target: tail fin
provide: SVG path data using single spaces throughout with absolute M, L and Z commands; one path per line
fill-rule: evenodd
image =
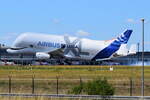
M 122 33 L 119 37 L 117 37 L 116 41 L 120 43 L 121 44 L 127 44 L 128 41 L 132 32 L 132 30 L 126 30 L 126 31 Z
M 127 44 L 128 41 L 132 32 L 132 30 L 127 30 L 124 32 L 111 43 L 106 47 L 102 50 L 96 54 L 96 56 L 91 60 L 99 59 L 103 59 L 108 58 L 118 50 L 119 50 L 119 49 L 122 43 L 123 44 Z

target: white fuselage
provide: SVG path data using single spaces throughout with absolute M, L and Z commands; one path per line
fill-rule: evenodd
M 70 54 L 72 58 L 77 58 L 89 60 L 93 58 L 97 53 L 109 45 L 111 42 L 92 40 L 84 38 L 83 38 L 78 41 L 77 41 L 75 45 L 68 45 L 67 44 L 64 38 L 66 37 L 64 36 L 53 35 L 37 34 L 23 34 L 17 38 L 15 42 L 14 42 L 12 47 L 15 48 L 23 48 L 25 49 L 15 50 L 7 50 L 12 53 L 33 53 L 42 52 L 49 53 L 54 51 L 58 49 L 61 49 L 61 45 L 63 44 L 71 47 L 72 46 L 72 48 L 76 49 L 77 52 L 79 52 L 79 56 L 75 56 L 70 50 L 68 53 L 69 56 Z M 71 43 L 77 39 L 79 39 L 76 37 L 68 37 L 68 38 L 70 42 Z M 79 47 L 80 44 L 80 49 Z M 79 48 L 80 50 L 77 49 Z
M 84 38 L 80 39 L 81 38 L 67 36 L 51 35 L 43 34 L 27 33 L 21 34 L 15 41 L 10 49 L 8 49 L 6 50 L 10 53 L 35 53 L 38 58 L 47 58 L 54 57 L 56 56 L 61 58 L 61 57 L 65 58 L 74 59 L 94 60 L 99 59 L 105 59 L 109 58 L 115 53 L 119 50 L 120 46 L 127 43 L 130 36 L 132 32 L 132 30 L 127 30 L 115 39 L 107 41 L 102 41 L 92 40 Z

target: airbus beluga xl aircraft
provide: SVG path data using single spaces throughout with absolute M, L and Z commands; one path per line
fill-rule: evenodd
M 60 58 L 68 59 L 87 60 L 100 60 L 109 59 L 118 56 L 120 56 L 117 52 L 123 44 L 127 44 L 128 41 L 132 32 L 132 30 L 126 30 L 126 31 L 116 38 L 112 40 L 107 41 L 89 40 L 91 39 L 72 37 L 67 36 L 51 35 L 42 34 L 30 33 L 25 33 L 20 35 L 14 42 L 11 48 L 7 49 L 7 52 L 12 53 L 30 53 L 35 54 L 38 59 L 44 59 L 57 58 L 62 59 Z

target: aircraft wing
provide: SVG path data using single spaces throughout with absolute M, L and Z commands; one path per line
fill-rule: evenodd
M 49 54 L 53 57 L 59 57 L 63 58 L 64 57 L 63 48 L 59 48 L 61 49 L 58 49 L 47 53 Z
M 74 55 L 67 53 L 68 54 L 65 53 L 66 49 L 62 48 L 58 49 L 47 53 L 50 54 L 52 57 L 57 58 L 75 58 L 75 57 Z M 77 56 L 76 57 L 80 57 L 79 58 L 81 57 Z

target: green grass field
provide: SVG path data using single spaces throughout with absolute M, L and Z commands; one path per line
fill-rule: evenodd
M 130 66 L 114 66 L 114 71 L 111 71 L 109 70 L 110 66 L 0 66 L 0 78 L 6 78 L 10 75 L 14 77 L 15 78 L 29 78 L 34 74 L 36 78 L 56 78 L 54 77 L 58 76 L 62 78 L 73 79 L 79 78 L 80 75 L 83 78 L 95 78 L 97 76 L 101 76 L 109 78 L 117 79 L 120 78 L 120 79 L 125 78 L 130 78 L 128 77 L 137 78 L 135 79 L 140 78 L 141 74 L 141 67 L 137 66 L 132 67 Z M 148 66 L 146 66 L 145 69 L 145 78 L 149 78 L 150 74 L 150 67 Z
M 100 77 L 106 77 L 108 80 L 116 89 L 115 95 L 126 95 L 124 96 L 130 95 L 131 80 L 129 79 L 132 79 L 132 95 L 140 95 L 141 77 L 141 67 L 139 66 L 113 66 L 113 71 L 109 71 L 110 66 L 0 66 L 0 93 L 7 93 L 8 91 L 8 77 L 10 76 L 12 77 L 12 81 L 11 92 L 14 93 L 31 93 L 32 91 L 32 76 L 36 77 L 35 78 L 35 93 L 50 94 L 55 94 L 57 93 L 56 84 L 57 82 L 56 77 L 58 77 L 58 82 L 59 82 L 58 86 L 59 88 L 58 92 L 61 94 L 65 94 L 74 86 L 78 84 L 80 84 L 80 77 L 83 82 L 86 82 L 95 78 Z M 145 95 L 150 95 L 150 70 L 150 66 L 146 66 L 145 69 Z

